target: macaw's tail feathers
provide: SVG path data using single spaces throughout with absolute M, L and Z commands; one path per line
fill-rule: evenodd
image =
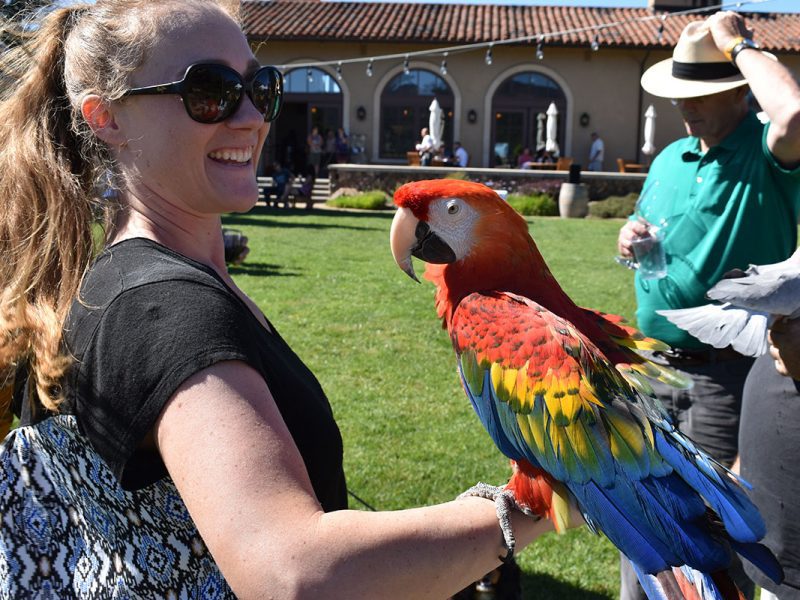
M 726 572 L 720 571 L 708 575 L 687 566 L 675 567 L 671 570 L 663 571 L 655 575 L 644 573 L 636 564 L 632 565 L 649 600 L 745 600 L 743 596 Z
M 648 378 L 659 381 L 677 389 L 690 389 L 694 386 L 691 378 L 669 367 L 653 362 L 642 355 L 634 354 L 630 363 L 619 363 L 615 365 L 617 369 L 629 383 L 633 387 L 641 393 L 650 396 L 654 395 L 653 389 L 647 380 Z
M 781 584 L 784 579 L 784 572 L 782 567 L 773 553 L 765 545 L 758 543 L 741 543 L 734 540 L 730 541 L 732 547 L 740 556 L 748 561 L 760 570 L 776 584 Z
M 717 348 L 723 348 L 730 346 L 739 353 L 749 356 L 759 356 L 767 352 L 767 331 L 771 320 L 767 313 L 735 307 L 728 304 L 719 305 L 709 304 L 693 308 L 656 311 L 678 327 L 685 330 L 701 341 Z
M 551 477 L 544 471 L 535 467 L 526 461 L 512 461 L 513 474 L 506 487 L 513 492 L 515 498 L 519 504 L 530 509 L 535 514 L 546 516 L 552 521 L 557 532 L 564 533 L 571 524 L 570 513 L 570 498 L 569 493 L 565 486 Z

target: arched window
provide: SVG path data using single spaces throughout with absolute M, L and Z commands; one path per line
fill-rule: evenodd
M 289 94 L 341 94 L 341 89 L 334 77 L 323 71 L 317 68 L 304 68 L 291 70 L 284 75 L 284 93 Z
M 534 153 L 543 148 L 546 137 L 546 113 L 550 104 L 554 102 L 558 111 L 557 123 L 558 127 L 557 142 L 563 149 L 565 138 L 565 120 L 567 113 L 566 96 L 557 82 L 542 73 L 527 70 L 511 76 L 498 87 L 492 99 L 492 112 L 493 116 L 491 166 L 517 166 L 516 159 L 526 146 Z
M 343 117 L 344 111 L 342 91 L 334 76 L 320 69 L 300 67 L 287 71 L 284 75 L 284 104 L 279 119 L 273 123 L 262 156 L 261 171 L 266 172 L 267 167 L 276 159 L 295 173 L 305 173 L 308 167 L 307 146 L 307 137 L 315 126 L 323 136 L 334 135 L 337 129 L 343 126 Z M 332 157 L 325 155 L 322 173 L 327 174 L 326 164 L 332 161 Z
M 451 149 L 453 141 L 453 122 L 454 96 L 452 90 L 444 79 L 430 71 L 419 69 L 411 69 L 408 73 L 402 72 L 390 80 L 383 90 L 381 96 L 379 157 L 387 159 L 405 158 L 408 151 L 413 150 L 420 139 L 420 132 L 423 127 L 428 127 L 430 114 L 429 107 L 435 97 L 438 101 L 444 113 L 444 132 L 443 137 L 446 148 Z

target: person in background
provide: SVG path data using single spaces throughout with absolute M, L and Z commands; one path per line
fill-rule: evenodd
M 423 166 L 430 166 L 433 157 L 434 145 L 433 139 L 427 128 L 422 128 L 420 133 L 421 141 L 416 145 L 416 149 L 420 156 L 420 164 Z
M 522 169 L 527 168 L 525 163 L 529 163 L 534 160 L 534 156 L 532 155 L 529 147 L 525 147 L 523 151 L 517 158 L 517 167 Z
M 323 148 L 323 139 L 319 132 L 318 127 L 314 126 L 307 138 L 306 142 L 308 150 L 308 164 L 313 168 L 315 176 L 318 176 L 320 168 Z
M 464 168 L 468 166 L 469 160 L 469 156 L 466 150 L 458 140 L 454 144 L 454 155 L 456 166 Z
M 12 406 L 21 423 L 0 445 L 0 596 L 10 598 L 87 596 L 105 598 L 447 598 L 512 556 L 512 535 L 521 549 L 552 526 L 476 493 L 434 506 L 387 512 L 348 510 L 341 435 L 323 388 L 251 297 L 238 287 L 225 265 L 222 214 L 248 212 L 258 201 L 257 160 L 282 103 L 281 71 L 258 63 L 238 23 L 238 0 L 99 0 L 53 8 L 33 30 L 27 46 L 3 55 L 21 76 L 2 100 L 0 172 L 0 382 L 13 386 Z M 108 218 L 101 232 L 94 221 L 97 182 L 110 169 L 119 192 L 117 205 L 99 204 Z
M 337 131 L 336 136 L 335 148 L 336 156 L 336 162 L 342 164 L 350 162 L 351 151 L 350 147 L 349 138 L 344 129 L 340 127 Z
M 587 170 L 592 171 L 603 171 L 604 151 L 604 143 L 597 133 L 593 132 L 591 135 L 591 144 L 588 163 Z
M 767 532 L 762 542 L 773 551 L 784 570 L 785 579 L 781 585 L 776 585 L 747 563 L 743 564 L 747 573 L 761 588 L 761 600 L 800 600 L 800 504 L 797 500 L 800 495 L 800 368 L 800 319 L 781 318 L 772 325 L 769 337 L 770 344 L 769 353 L 757 358 L 745 382 L 739 440 L 739 460 L 733 469 L 754 487 L 750 494 L 764 518 Z
M 759 49 L 740 14 L 725 11 L 686 26 L 674 50 L 672 58 L 652 66 L 642 77 L 642 87 L 653 95 L 672 99 L 682 116 L 688 135 L 665 148 L 654 160 L 644 185 L 637 212 L 619 232 L 618 251 L 623 257 L 632 258 L 631 240 L 650 235 L 650 224 L 660 225 L 667 264 L 666 277 L 646 280 L 636 273 L 637 323 L 644 334 L 669 343 L 672 350 L 655 353 L 654 359 L 689 374 L 695 382 L 694 389 L 679 393 L 657 385 L 655 391 L 680 428 L 725 466 L 733 464 L 738 451 L 739 425 L 744 381 L 752 361 L 729 348 L 717 349 L 705 345 L 668 322 L 655 311 L 691 307 L 706 303 L 705 294 L 730 269 L 778 262 L 788 257 L 797 246 L 797 221 L 800 201 L 800 90 L 791 73 L 776 60 Z M 622 600 L 643 597 L 629 563 L 622 559 Z M 755 589 L 738 564 L 733 575 L 740 588 L 751 599 Z M 748 87 L 771 121 L 763 125 L 748 106 Z
M 264 187 L 263 194 L 266 205 L 278 207 L 279 203 L 283 202 L 284 206 L 288 206 L 287 199 L 292 185 L 293 175 L 289 169 L 283 166 L 281 162 L 276 160 L 273 165 L 273 171 L 272 175 L 273 185 Z
M 324 173 L 327 174 L 327 165 L 335 163 L 336 151 L 336 133 L 331 129 L 327 129 L 325 136 L 323 161 L 324 169 Z

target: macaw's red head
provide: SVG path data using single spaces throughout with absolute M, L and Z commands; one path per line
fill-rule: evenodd
M 498 268 L 512 256 L 531 247 L 531 242 L 526 221 L 494 191 L 483 184 L 458 180 L 441 179 L 415 182 L 404 185 L 397 190 L 394 197 L 395 204 L 399 207 L 392 224 L 390 238 L 392 253 L 399 267 L 417 281 L 411 259 L 413 255 L 429 264 L 459 264 L 463 267 L 471 264 L 476 269 L 491 268 L 492 261 Z M 489 261 L 488 265 L 481 267 L 480 263 Z

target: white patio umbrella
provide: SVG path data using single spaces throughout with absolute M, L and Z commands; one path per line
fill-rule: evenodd
M 443 143 L 444 123 L 444 113 L 435 97 L 429 108 L 430 112 L 429 121 L 429 132 L 432 138 L 434 146 L 434 150 L 438 151 L 441 147 Z
M 539 151 L 540 149 L 544 148 L 546 144 L 545 139 L 545 122 L 547 118 L 546 113 L 538 113 L 536 116 L 536 146 L 535 151 Z
M 652 103 L 645 112 L 644 135 L 644 144 L 641 151 L 646 155 L 651 156 L 655 153 L 656 149 L 654 144 L 655 130 L 655 123 L 657 114 Z
M 545 148 L 546 152 L 552 152 L 555 154 L 559 154 L 559 146 L 557 140 L 557 121 L 558 111 L 554 102 L 548 107 L 547 113 L 546 134 L 547 136 Z

